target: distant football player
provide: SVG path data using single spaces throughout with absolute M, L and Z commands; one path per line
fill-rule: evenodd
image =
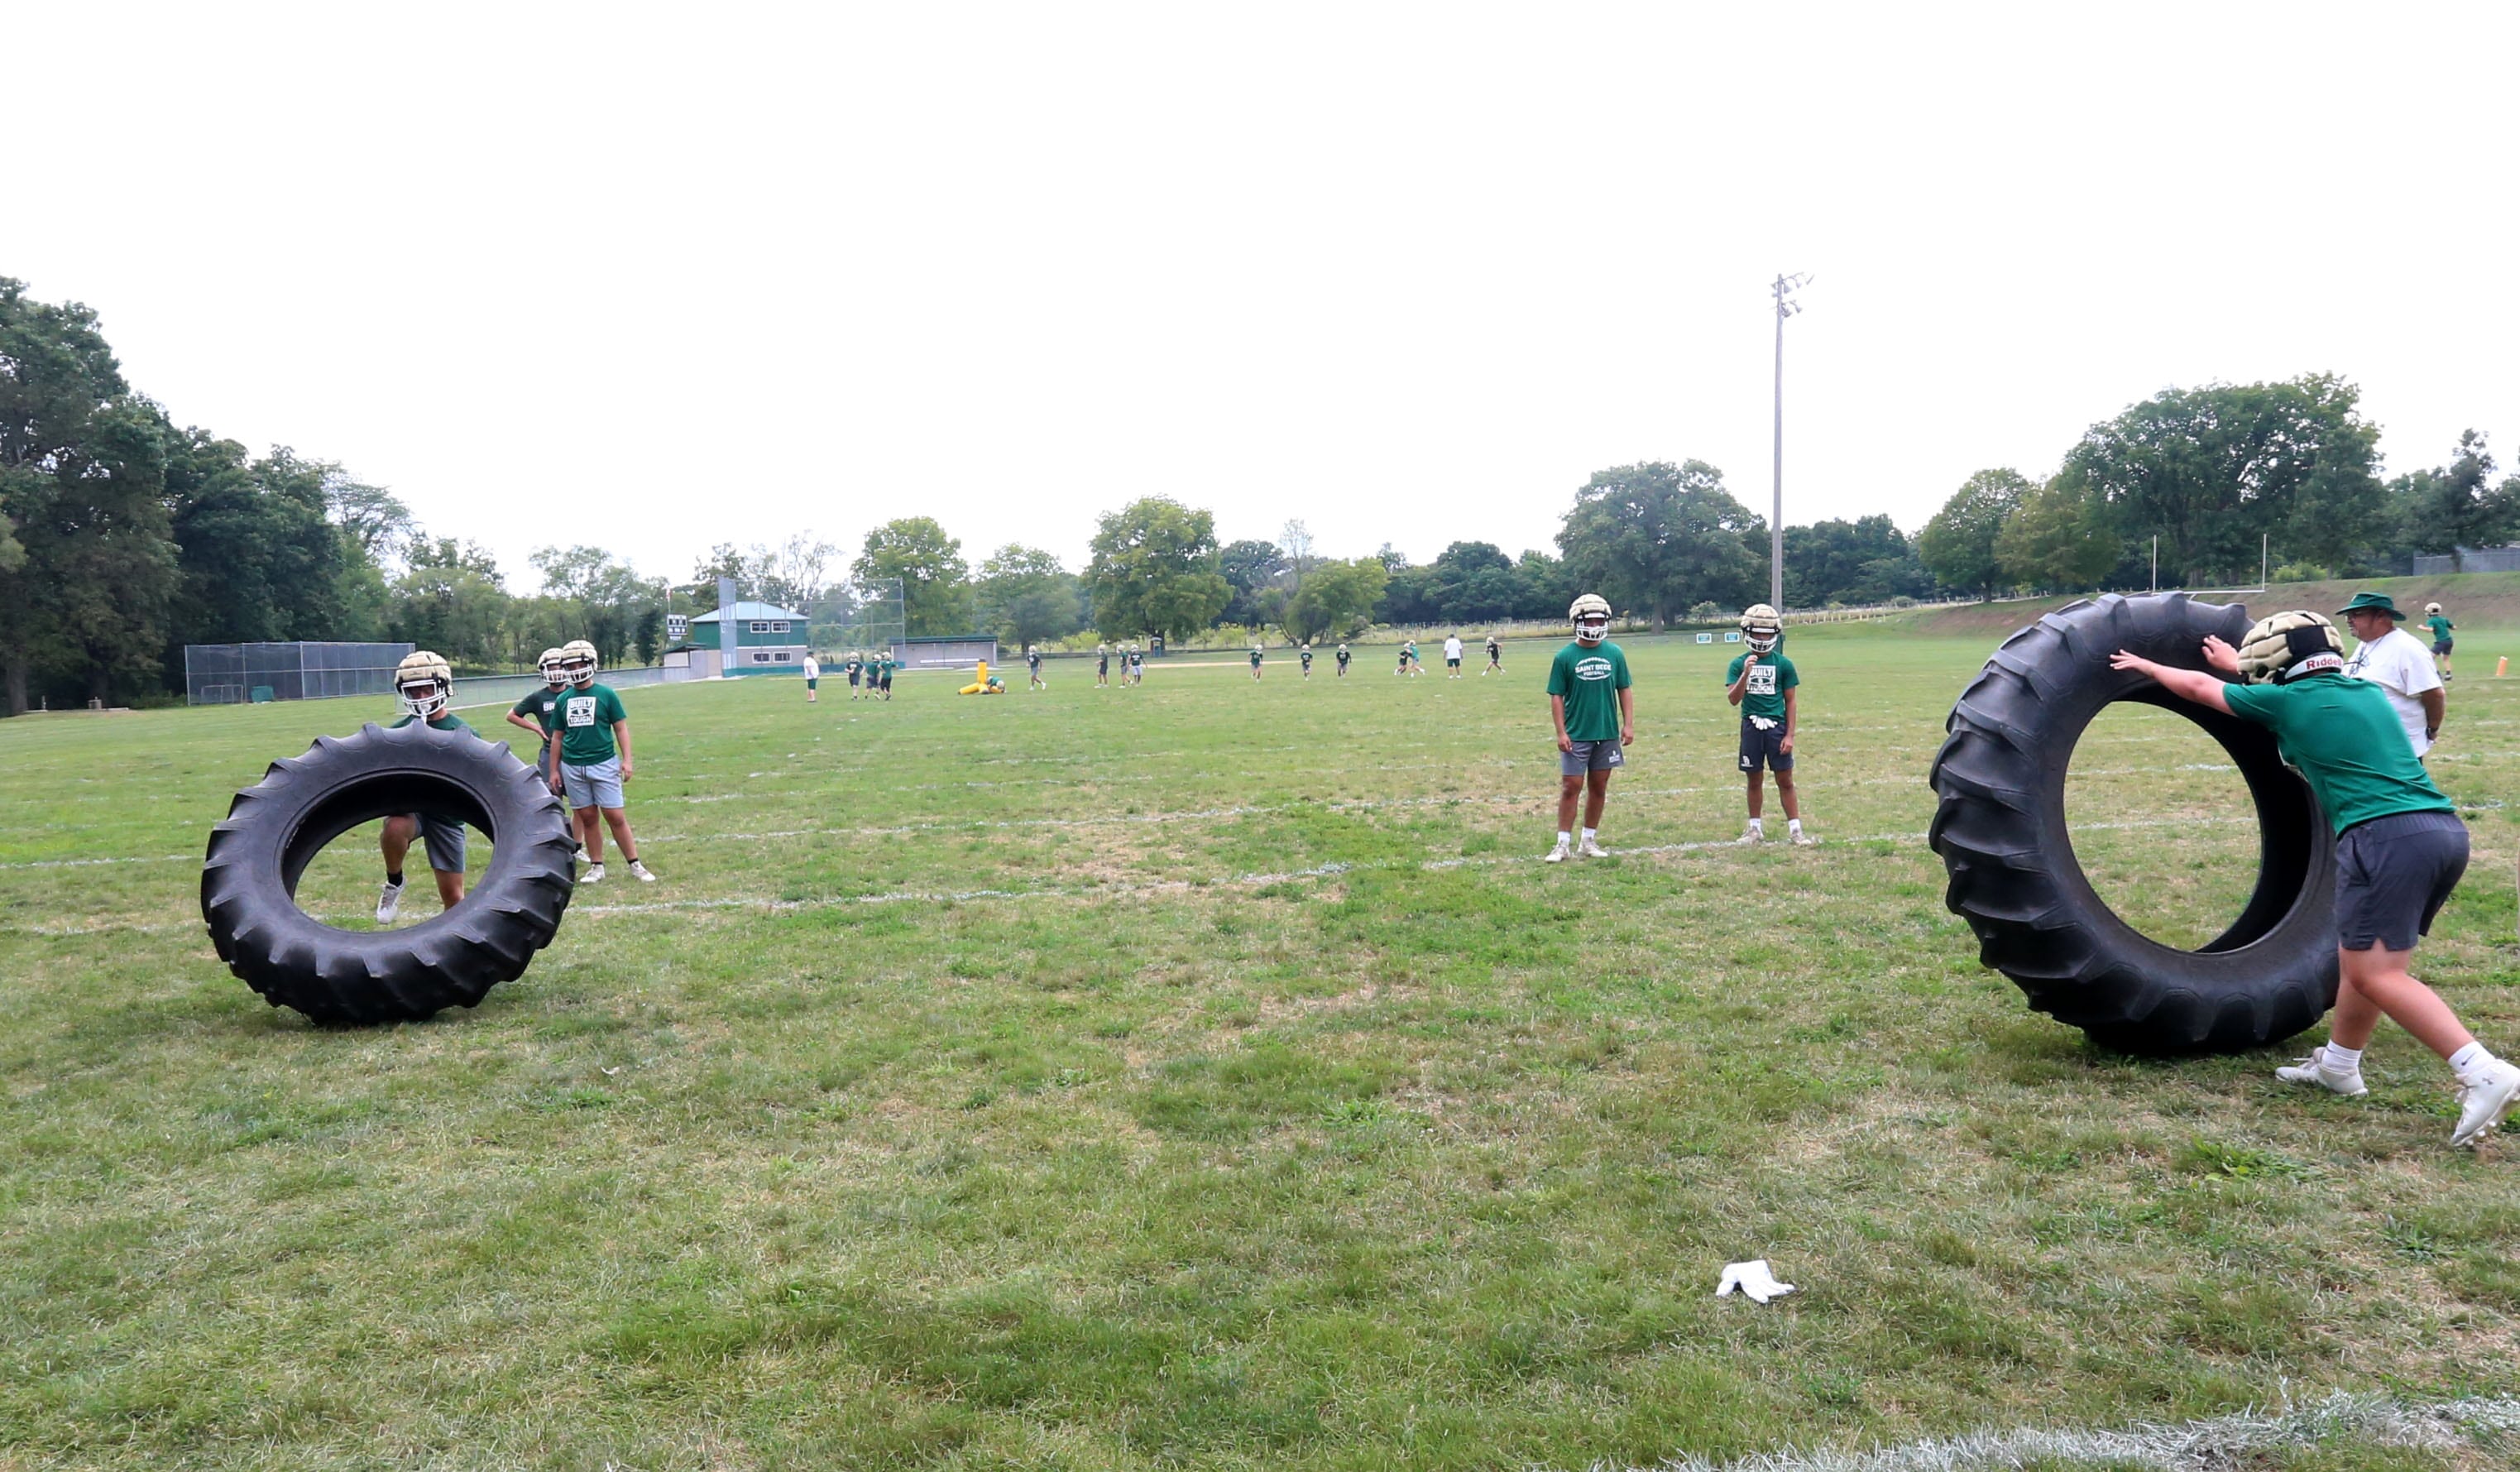
M 562 647 L 562 666 L 569 684 L 557 708 L 555 755 L 559 780 L 569 804 L 589 865 L 577 882 L 584 886 L 599 883 L 605 879 L 604 835 L 608 827 L 633 876 L 645 884 L 657 880 L 640 859 L 624 804 L 623 787 L 632 777 L 635 766 L 626 709 L 614 690 L 597 682 L 598 655 L 592 644 L 579 639 Z
M 1622 650 L 1605 640 L 1611 613 L 1607 600 L 1589 592 L 1576 599 L 1569 612 L 1575 638 L 1553 659 L 1547 686 L 1561 771 L 1556 843 L 1544 861 L 1558 864 L 1569 857 L 1579 799 L 1585 809 L 1580 845 L 1573 850 L 1586 857 L 1607 857 L 1597 839 L 1612 773 L 1624 763 L 1624 748 L 1635 740 L 1631 677 Z
M 1110 682 L 1110 651 L 1107 643 L 1097 643 L 1097 673 L 1096 682 L 1097 688 L 1107 688 Z
M 1488 662 L 1482 672 L 1483 678 L 1486 674 L 1502 672 L 1501 654 L 1501 642 L 1499 636 L 1493 633 L 1486 639 L 1485 648 Z
M 2454 623 L 2446 617 L 2442 605 L 2436 601 L 2425 605 L 2426 618 L 2425 622 L 2432 635 L 2432 652 L 2436 659 L 2441 679 L 2446 683 L 2452 678 L 2452 652 Z
M 809 650 L 803 657 L 802 668 L 806 684 L 808 704 L 818 704 L 818 690 L 820 666 L 814 655 Z
M 849 686 L 850 699 L 854 701 L 860 699 L 860 681 L 867 667 L 860 651 L 852 650 L 842 668 Z
M 1780 805 L 1787 817 L 1789 842 L 1799 846 L 1817 842 L 1803 831 L 1793 774 L 1795 735 L 1798 718 L 1798 670 L 1778 647 L 1782 639 L 1781 619 L 1774 608 L 1764 603 L 1751 606 L 1738 620 L 1746 651 L 1732 660 L 1727 671 L 1728 701 L 1740 709 L 1739 769 L 1746 777 L 1747 825 L 1737 842 L 1747 845 L 1764 841 L 1762 768 L 1773 771 Z
M 422 840 L 442 907 L 451 911 L 466 896 L 467 833 L 460 818 L 441 812 L 425 810 L 388 816 L 382 826 L 381 847 L 385 878 L 375 914 L 378 925 L 391 925 L 396 918 L 405 881 L 404 867 L 408 849 L 416 835 Z M 392 724 L 397 729 L 419 721 L 434 730 L 471 732 L 471 726 L 451 713 L 452 673 L 447 662 L 431 651 L 417 651 L 401 660 L 393 680 L 405 713 Z
M 878 655 L 877 662 L 880 698 L 887 703 L 891 700 L 894 676 L 901 664 L 896 660 L 889 649 Z
M 1335 652 L 1335 677 L 1343 677 L 1348 673 L 1352 656 L 1348 645 L 1342 640 Z
M 1314 654 L 1308 639 L 1301 644 L 1299 651 L 1299 659 L 1302 679 L 1309 681 L 1314 660 Z
M 1034 690 L 1046 689 L 1046 681 L 1042 675 L 1043 653 L 1037 646 L 1025 645 L 1025 655 L 1029 675 L 1029 689 Z
M 1263 646 L 1255 641 L 1248 652 L 1249 665 L 1253 680 L 1258 681 L 1262 676 L 1262 667 L 1264 655 Z
M 1454 631 L 1448 635 L 1444 646 L 1448 679 L 1460 679 L 1464 650 L 1464 645 L 1458 632 Z

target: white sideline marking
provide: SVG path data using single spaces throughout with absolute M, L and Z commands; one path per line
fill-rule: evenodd
M 1657 1464 L 1659 1472 L 2007 1472 L 2033 1460 L 2113 1467 L 2132 1465 L 2166 1472 L 2204 1472 L 2256 1462 L 2259 1452 L 2316 1447 L 2343 1433 L 2390 1447 L 2435 1449 L 2470 1449 L 2489 1439 L 2520 1433 L 2520 1400 L 2497 1397 L 2412 1404 L 2383 1395 L 2335 1392 L 2310 1405 L 2247 1411 L 2172 1426 L 2140 1423 L 2123 1430 L 2037 1430 L 1983 1431 L 1861 1451 L 1783 1450 L 1719 1463 L 1684 1453 Z

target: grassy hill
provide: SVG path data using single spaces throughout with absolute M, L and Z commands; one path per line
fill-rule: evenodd
M 2263 593 L 2199 593 L 2202 600 L 2242 603 L 2261 613 L 2292 607 L 2329 612 L 2342 607 L 2358 590 L 2370 589 L 2388 592 L 2402 610 L 2419 619 L 2424 603 L 2438 600 L 2461 630 L 2520 628 L 2520 572 L 2276 583 Z M 1917 632 L 1940 635 L 1986 633 L 1997 637 L 2090 595 L 2077 594 L 2041 598 L 2003 600 L 1966 607 L 1931 610 L 1917 614 L 1908 625 Z

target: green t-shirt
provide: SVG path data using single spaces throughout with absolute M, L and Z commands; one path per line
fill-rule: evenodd
M 444 731 L 460 731 L 471 732 L 472 727 L 449 712 L 442 713 L 428 723 L 430 729 Z M 419 717 L 407 713 L 392 723 L 391 729 L 399 729 L 412 723 Z
M 2454 624 L 2444 616 L 2435 615 L 2425 621 L 2436 642 L 2451 638 Z
M 547 742 L 556 717 L 555 713 L 566 690 L 552 690 L 547 687 L 532 692 L 521 699 L 512 708 L 512 713 L 531 717 L 542 727 Z
M 2337 832 L 2370 819 L 2404 812 L 2456 811 L 2454 805 L 2435 786 L 2414 753 L 2385 689 L 2373 682 L 2322 671 L 2283 685 L 2226 685 L 2224 693 L 2232 713 L 2272 730 L 2284 760 L 2303 774 Z
M 1249 663 L 1255 667 L 1261 666 L 1263 657 L 1262 651 L 1255 649 L 1248 652 Z
M 1622 732 L 1616 691 L 1630 688 L 1632 682 L 1623 652 L 1614 643 L 1605 642 L 1590 648 L 1571 641 L 1552 660 L 1547 687 L 1548 693 L 1564 700 L 1566 734 L 1574 741 L 1616 740 Z
M 609 687 L 598 682 L 585 688 L 572 686 L 562 692 L 558 711 L 562 761 L 570 765 L 593 765 L 613 759 L 618 753 L 611 726 L 626 719 L 626 710 L 616 693 Z
M 1786 715 L 1784 692 L 1798 687 L 1799 677 L 1795 666 L 1778 650 L 1760 657 L 1758 665 L 1753 667 L 1739 707 L 1743 715 L 1782 720 Z M 1749 655 L 1746 651 L 1732 659 L 1723 680 L 1728 689 L 1739 679 Z

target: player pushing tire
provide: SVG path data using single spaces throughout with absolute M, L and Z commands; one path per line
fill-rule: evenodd
M 2203 639 L 2240 640 L 2250 627 L 2246 610 L 2167 594 L 2091 599 L 2050 614 L 2007 638 L 1955 706 L 1930 779 L 1940 798 L 1928 840 L 1948 867 L 1947 907 L 1968 920 L 1984 961 L 2021 987 L 2031 1005 L 2115 1048 L 2148 1054 L 2243 1050 L 2286 1038 L 2314 1025 L 2335 996 L 2338 960 L 2329 898 L 2335 880 L 2335 840 L 2309 786 L 2282 762 L 2272 732 L 2232 715 L 2179 700 L 2142 672 L 2110 668 L 2111 655 L 2124 648 L 2175 668 L 2203 669 Z M 2066 823 L 2063 787 L 2075 744 L 2101 709 L 2122 699 L 2160 706 L 2197 722 L 2228 753 L 2251 792 L 2261 830 L 2261 874 L 2240 915 L 2224 933 L 2192 952 L 2153 942 L 2108 908 L 2083 875 Z
M 2408 971 L 2411 954 L 2464 873 L 2470 849 L 2467 829 L 2425 770 L 2381 686 L 2346 675 L 2341 640 L 2328 618 L 2294 610 L 2257 621 L 2237 646 L 2209 634 L 2200 649 L 2209 670 L 2170 667 L 2122 649 L 2111 658 L 2112 669 L 2147 676 L 2177 699 L 2272 730 L 2285 759 L 2311 787 L 2336 835 L 2338 874 L 2333 894 L 2333 921 L 2341 976 L 2330 1040 L 2275 1075 L 2280 1081 L 2362 1096 L 2361 1058 L 2381 1017 L 2395 1021 L 2445 1059 L 2457 1081 L 2460 1114 L 2450 1143 L 2471 1146 L 2496 1127 L 2520 1094 L 2520 1068 L 2501 1060 L 2481 1044 L 2441 997 Z

